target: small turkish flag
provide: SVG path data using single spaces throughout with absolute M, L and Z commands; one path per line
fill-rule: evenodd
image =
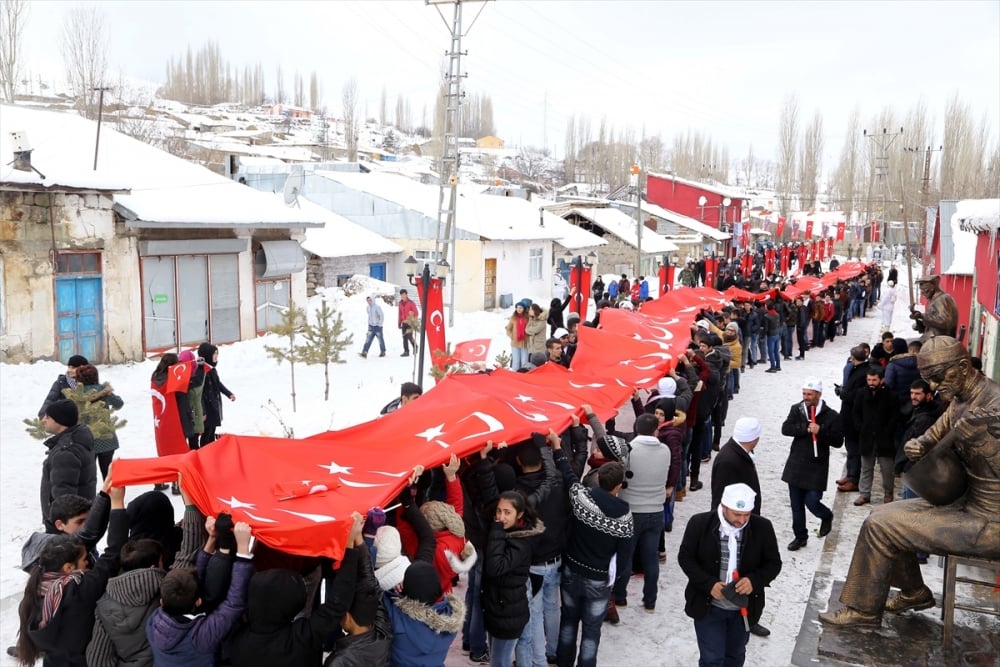
M 455 360 L 468 363 L 478 362 L 482 362 L 486 360 L 488 351 L 490 344 L 490 339 L 475 339 L 473 340 L 456 343 L 452 356 Z
M 166 393 L 179 392 L 186 393 L 189 387 L 193 366 L 196 362 L 180 362 L 173 365 L 168 368 L 167 379 L 165 387 Z

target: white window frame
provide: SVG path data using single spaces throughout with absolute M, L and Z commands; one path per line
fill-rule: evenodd
M 543 278 L 543 271 L 544 249 L 540 247 L 536 248 L 529 248 L 529 280 L 536 281 L 541 281 Z

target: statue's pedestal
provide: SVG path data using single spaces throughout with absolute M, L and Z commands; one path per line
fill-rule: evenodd
M 839 596 L 844 583 L 842 578 L 824 583 L 817 573 L 811 597 L 793 659 L 794 665 L 839 665 L 938 667 L 943 665 L 995 667 L 1000 663 L 1000 634 L 994 617 L 969 615 L 960 624 L 957 617 L 951 647 L 942 647 L 943 626 L 940 607 L 900 614 L 885 613 L 881 628 L 829 627 L 818 622 L 817 614 L 828 609 L 833 610 L 840 608 Z

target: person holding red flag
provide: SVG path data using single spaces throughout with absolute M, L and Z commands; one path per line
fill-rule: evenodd
M 190 378 L 190 367 L 186 364 L 179 363 L 177 353 L 166 353 L 161 358 L 151 377 L 151 387 L 154 431 L 157 453 L 160 457 L 189 452 L 188 439 L 194 432 L 194 427 L 187 389 Z M 176 481 L 171 488 L 174 495 L 180 495 Z M 156 490 L 166 490 L 167 484 L 155 484 Z

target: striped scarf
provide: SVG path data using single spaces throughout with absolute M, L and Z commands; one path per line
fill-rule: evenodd
M 52 572 L 43 572 L 42 581 L 39 587 L 39 595 L 43 596 L 42 615 L 39 628 L 44 628 L 56 613 L 62 601 L 64 587 L 71 581 L 79 585 L 84 573 L 82 570 L 74 570 L 67 574 L 60 571 Z

